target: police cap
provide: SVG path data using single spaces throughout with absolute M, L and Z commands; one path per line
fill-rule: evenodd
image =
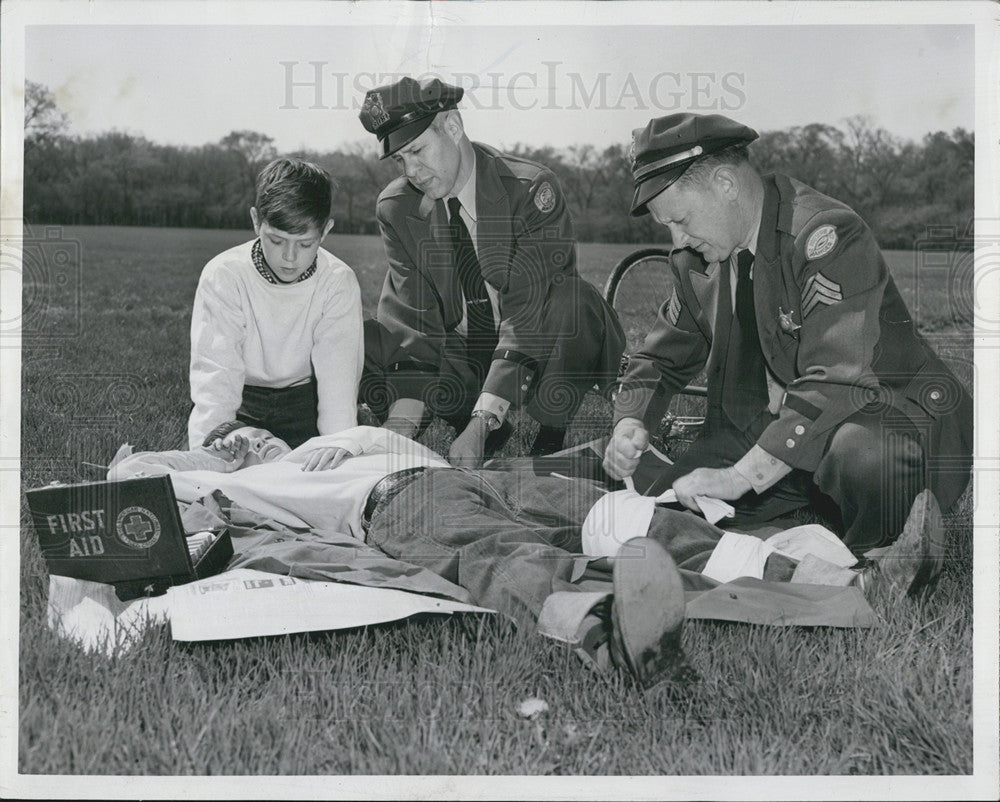
M 716 152 L 730 145 L 747 144 L 758 138 L 756 131 L 721 115 L 700 115 L 689 113 L 681 113 L 653 119 L 643 128 L 634 130 L 630 153 L 635 190 L 630 212 L 634 216 L 640 216 L 647 213 L 647 203 L 677 180 L 698 159 Z
M 380 159 L 389 156 L 413 140 L 427 129 L 437 113 L 456 108 L 465 91 L 460 87 L 452 86 L 434 78 L 418 81 L 409 77 L 404 77 L 397 82 L 375 88 L 367 92 L 359 118 L 367 131 L 376 135 L 382 147 Z

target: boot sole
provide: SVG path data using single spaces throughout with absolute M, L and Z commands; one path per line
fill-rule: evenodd
M 664 679 L 676 679 L 684 676 L 687 663 L 681 644 L 681 632 L 685 614 L 685 598 L 681 577 L 672 558 L 659 544 L 648 538 L 633 538 L 622 547 L 622 552 L 636 555 L 616 558 L 613 571 L 615 622 L 631 669 L 642 687 L 649 687 Z

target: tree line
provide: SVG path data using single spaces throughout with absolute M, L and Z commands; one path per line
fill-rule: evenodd
M 215 143 L 194 147 L 156 144 L 141 136 L 115 131 L 85 137 L 69 135 L 69 122 L 45 87 L 28 81 L 25 95 L 24 216 L 29 223 L 246 228 L 257 170 L 279 154 L 271 137 L 258 131 L 234 131 Z M 751 148 L 752 159 L 760 170 L 784 172 L 851 206 L 866 219 L 883 248 L 910 248 L 930 232 L 954 232 L 954 237 L 972 240 L 975 135 L 963 129 L 928 133 L 919 143 L 900 139 L 860 116 L 845 120 L 842 127 L 814 124 L 764 132 Z M 580 241 L 664 242 L 668 233 L 649 219 L 628 216 L 632 182 L 625 144 L 600 149 L 586 144 L 559 149 L 518 144 L 512 153 L 547 165 L 557 175 L 565 191 Z M 374 139 L 325 152 L 297 151 L 286 154 L 311 160 L 325 167 L 337 181 L 334 210 L 337 232 L 377 234 L 373 205 L 380 190 L 399 173 L 391 160 L 378 161 Z

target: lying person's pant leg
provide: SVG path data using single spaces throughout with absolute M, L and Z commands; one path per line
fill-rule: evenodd
M 393 557 L 430 569 L 469 590 L 477 603 L 494 608 L 520 622 L 534 622 L 546 598 L 555 591 L 577 589 L 572 583 L 576 567 L 580 562 L 580 530 L 587 513 L 603 492 L 591 483 L 486 471 L 471 472 L 445 469 L 429 471 L 407 487 L 373 517 L 367 539 Z
M 647 536 L 655 540 L 666 549 L 680 569 L 696 573 L 701 573 L 719 541 L 725 532 L 693 513 L 657 507 L 654 511 Z

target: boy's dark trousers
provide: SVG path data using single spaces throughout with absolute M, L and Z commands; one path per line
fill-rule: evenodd
M 245 385 L 241 404 L 236 417 L 250 425 L 265 429 L 286 442 L 293 449 L 319 434 L 317 426 L 318 412 L 318 397 L 316 380 L 313 376 L 310 381 L 284 388 L 273 388 Z

